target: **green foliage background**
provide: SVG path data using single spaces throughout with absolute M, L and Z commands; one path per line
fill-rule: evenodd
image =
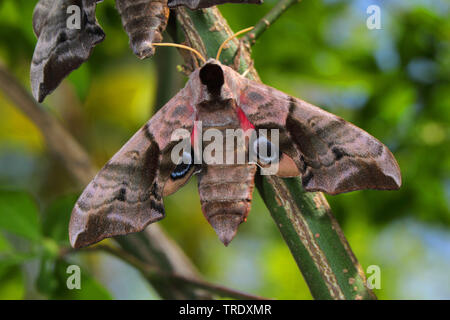
M 382 1 L 356 0 L 304 0 L 292 8 L 259 39 L 252 50 L 256 68 L 265 83 L 324 108 L 356 124 L 387 144 L 398 160 L 403 176 L 403 187 L 397 192 L 365 191 L 327 197 L 356 255 L 365 269 L 372 264 L 381 267 L 381 288 L 374 291 L 380 299 L 450 298 L 450 151 L 450 50 L 449 1 L 403 0 Z M 134 269 L 107 255 L 90 253 L 72 255 L 64 260 L 58 258 L 58 246 L 68 246 L 67 224 L 71 209 L 80 191 L 67 173 L 47 152 L 42 136 L 36 127 L 0 93 L 0 299 L 45 298 L 62 299 L 159 298 Z M 175 70 L 180 61 L 170 48 L 158 48 L 156 57 L 141 62 L 133 56 L 113 1 L 108 0 L 98 5 L 98 18 L 107 35 L 106 41 L 96 47 L 90 61 L 73 73 L 44 103 L 44 107 L 54 114 L 89 152 L 98 167 L 102 166 L 131 136 L 169 96 L 177 91 L 186 79 Z M 223 246 L 201 213 L 195 178 L 187 186 L 165 200 L 167 216 L 161 223 L 195 263 L 206 279 L 248 292 L 274 298 L 307 299 L 311 297 L 290 253 L 257 193 L 247 222 L 240 227 L 238 235 L 227 249 Z M 36 39 L 30 26 L 35 0 L 0 0 L 0 60 L 28 89 L 30 63 Z M 263 6 L 225 5 L 219 7 L 235 31 L 254 25 L 276 2 L 266 0 Z M 69 262 L 83 265 L 82 290 L 70 291 L 65 288 L 65 267 Z M 366 27 L 367 7 L 372 4 L 381 6 L 382 30 L 370 30 Z M 175 81 L 161 83 L 156 64 L 170 58 Z

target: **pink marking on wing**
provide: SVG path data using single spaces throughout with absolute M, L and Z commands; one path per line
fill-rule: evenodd
M 245 114 L 242 110 L 242 109 L 238 107 L 237 109 L 237 113 L 239 121 L 240 121 L 241 127 L 244 131 L 244 132 L 248 130 L 252 130 L 255 128 L 254 126 L 249 120 Z
M 196 142 L 197 134 L 197 126 L 195 122 L 194 121 L 193 131 L 192 129 L 191 138 L 191 145 L 194 146 L 195 140 Z

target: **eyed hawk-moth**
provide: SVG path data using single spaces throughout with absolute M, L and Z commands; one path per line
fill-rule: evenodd
M 245 221 L 250 209 L 257 163 L 249 162 L 238 164 L 195 164 L 192 156 L 187 155 L 187 161 L 178 164 L 171 160 L 171 152 L 178 141 L 172 141 L 171 136 L 175 129 L 183 129 L 191 133 L 191 140 L 201 139 L 194 128 L 197 121 L 202 121 L 203 127 L 224 132 L 228 129 L 279 129 L 279 168 L 277 174 L 284 177 L 301 176 L 305 191 L 322 191 L 332 195 L 362 189 L 398 189 L 401 184 L 400 169 L 394 157 L 387 147 L 366 132 L 341 118 L 299 99 L 295 98 L 266 85 L 249 80 L 216 60 L 210 59 L 192 73 L 185 87 L 180 91 L 147 122 L 106 164 L 82 193 L 72 212 L 69 229 L 70 242 L 73 247 L 84 247 L 108 237 L 141 231 L 149 224 L 164 218 L 163 197 L 173 193 L 188 181 L 193 174 L 198 174 L 198 186 L 203 213 L 225 246 L 233 239 L 240 224 Z M 256 142 L 271 145 L 270 137 L 260 137 Z M 247 143 L 245 149 L 255 147 Z

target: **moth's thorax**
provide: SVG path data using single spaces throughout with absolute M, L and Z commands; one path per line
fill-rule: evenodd
M 219 100 L 207 101 L 201 103 L 197 105 L 197 121 L 202 121 L 202 124 L 205 129 L 219 127 L 228 126 L 233 129 L 235 128 L 239 128 L 240 125 L 236 110 L 237 109 L 236 104 L 234 100 L 229 99 L 224 101 Z

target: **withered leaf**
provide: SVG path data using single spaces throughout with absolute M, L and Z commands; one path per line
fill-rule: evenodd
M 123 26 L 130 39 L 130 45 L 135 55 L 142 59 L 146 58 L 154 54 L 154 49 L 152 45 L 154 43 L 162 41 L 162 33 L 166 28 L 169 15 L 169 9 L 167 6 L 167 0 L 116 0 L 116 6 L 121 16 Z
M 33 25 L 34 31 L 38 39 L 36 47 L 33 55 L 30 74 L 32 91 L 35 98 L 40 102 L 57 87 L 64 78 L 88 59 L 92 51 L 93 47 L 104 39 L 105 35 L 103 31 L 97 22 L 95 15 L 96 4 L 102 0 L 40 0 L 36 6 L 33 15 Z M 67 9 L 73 5 L 78 6 L 81 10 L 80 28 L 68 28 L 67 21 L 71 14 Z
M 238 3 L 255 4 L 259 4 L 263 3 L 263 0 L 168 0 L 168 6 L 172 8 L 173 7 L 180 6 L 182 5 L 187 7 L 192 10 L 196 10 L 196 9 L 212 7 L 213 6 L 228 3 Z

